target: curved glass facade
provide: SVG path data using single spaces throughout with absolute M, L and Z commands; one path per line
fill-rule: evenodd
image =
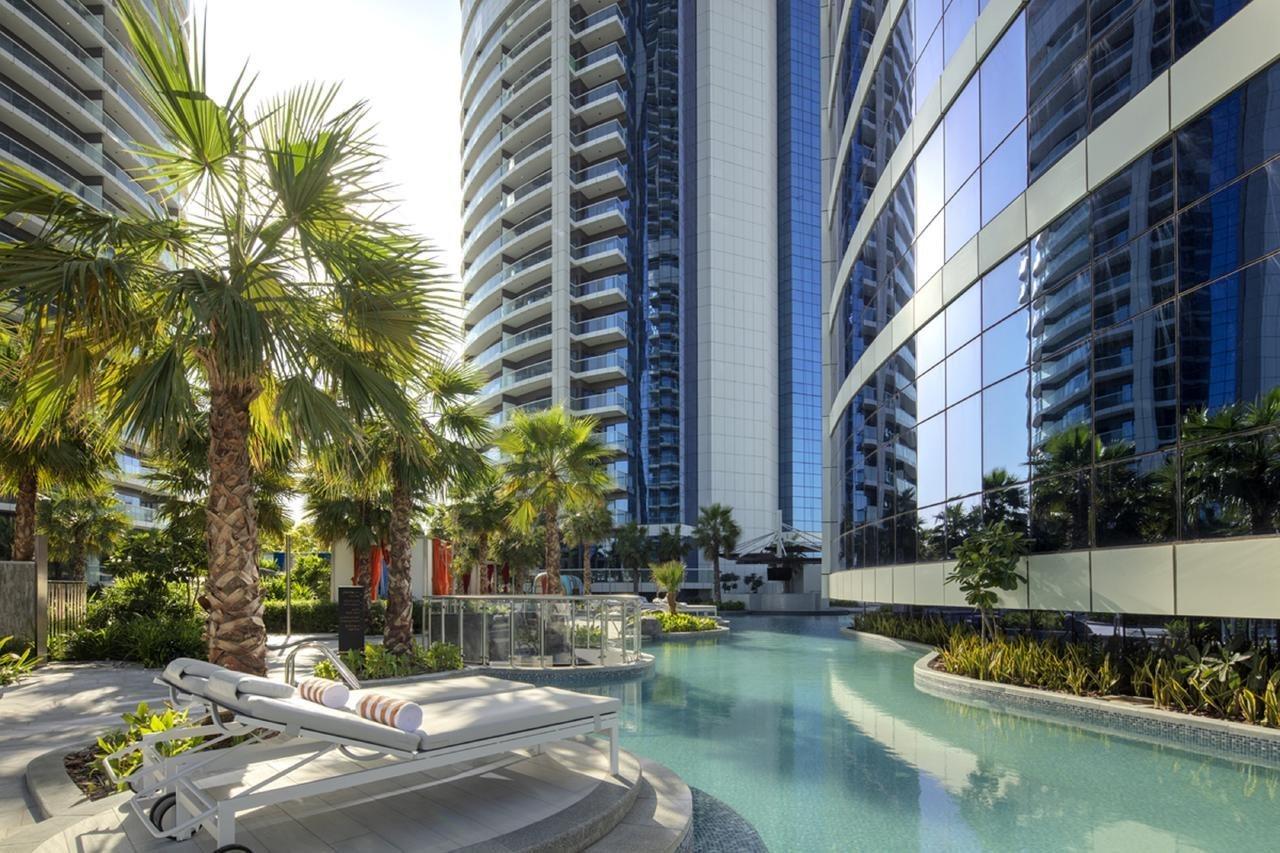
M 1259 73 L 1096 189 L 949 303 L 877 369 L 841 414 L 835 440 L 839 506 L 833 569 L 944 560 L 978 524 L 1002 519 L 1028 532 L 1037 553 L 1277 533 L 1280 529 L 1280 108 L 1280 62 Z M 979 132 L 974 149 L 998 151 L 1006 142 Z

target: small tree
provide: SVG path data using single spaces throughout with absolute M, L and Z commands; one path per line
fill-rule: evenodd
M 681 533 L 678 527 L 662 527 L 659 532 L 654 545 L 654 551 L 657 558 L 663 562 L 679 561 L 683 557 L 687 547 L 686 539 Z
M 666 593 L 668 610 L 674 616 L 678 611 L 678 595 L 683 584 L 685 573 L 685 567 L 680 560 L 671 560 L 655 564 L 650 567 L 653 580 L 658 587 Z
M 646 563 L 649 557 L 650 543 L 646 533 L 638 523 L 631 521 L 615 530 L 613 549 L 621 564 L 621 568 L 630 568 L 633 585 L 633 593 L 638 595 L 640 590 L 640 567 Z
M 1018 572 L 1019 561 L 1029 550 L 1027 538 L 1021 531 L 1011 528 L 1005 522 L 1001 521 L 978 529 L 956 548 L 957 564 L 947 577 L 945 582 L 958 584 L 968 604 L 980 612 L 982 639 L 991 639 L 994 635 L 994 623 L 992 613 L 998 601 L 997 590 L 1014 591 L 1020 582 L 1026 583 L 1026 578 Z
M 717 606 L 721 603 L 721 584 L 720 561 L 721 556 L 733 550 L 742 531 L 732 516 L 732 508 L 719 503 L 714 503 L 700 509 L 700 513 L 693 531 L 694 541 L 704 556 L 712 562 L 714 595 Z
M 39 508 L 39 528 L 48 536 L 51 555 L 68 566 L 74 580 L 85 580 L 87 558 L 91 555 L 100 555 L 112 550 L 115 544 L 129 529 L 129 523 L 113 490 L 105 481 L 99 481 L 88 488 L 80 489 L 55 488 Z
M 583 592 L 587 595 L 591 595 L 591 548 L 610 534 L 613 522 L 612 515 L 603 498 L 568 514 L 563 521 L 565 540 L 572 547 L 581 547 L 583 571 Z

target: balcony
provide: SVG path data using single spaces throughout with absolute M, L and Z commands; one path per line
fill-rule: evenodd
M 548 246 L 507 265 L 468 296 L 466 307 L 467 314 L 472 314 L 492 295 L 499 292 L 501 288 L 517 279 L 525 273 L 545 263 L 549 263 L 551 256 L 551 247 Z
M 627 90 L 618 82 L 613 81 L 582 93 L 571 98 L 571 107 L 578 118 L 586 124 L 593 125 L 626 113 Z
M 627 244 L 625 239 L 620 237 L 610 237 L 583 245 L 575 246 L 571 249 L 571 259 L 577 268 L 589 273 L 624 264 L 626 260 Z
M 488 138 L 490 123 L 501 113 L 508 108 L 518 115 L 537 105 L 537 97 L 545 88 L 533 84 L 548 81 L 551 62 L 549 57 L 527 72 L 500 94 L 477 122 L 464 148 L 464 169 L 470 169 L 473 165 L 468 156 L 474 148 L 474 143 L 480 138 Z M 485 147 L 485 154 L 489 153 L 489 148 Z
M 584 161 L 595 162 L 605 157 L 621 153 L 626 147 L 625 127 L 616 119 L 572 135 L 570 139 L 570 145 L 576 155 Z
M 521 411 L 528 413 L 533 413 L 551 408 L 552 402 L 550 396 L 522 404 L 506 406 L 490 418 L 491 425 L 497 427 L 509 421 L 516 411 Z
M 592 235 L 624 228 L 627 223 L 628 203 L 623 199 L 615 197 L 571 210 L 570 219 L 574 228 L 588 235 Z
M 467 78 L 462 87 L 463 102 L 471 105 L 470 109 L 474 110 L 484 99 L 487 92 L 491 91 L 498 80 L 507 70 L 521 61 L 529 51 L 549 36 L 552 27 L 549 19 L 522 36 L 508 49 L 504 47 L 502 38 L 494 39 L 483 57 L 472 66 Z M 509 21 L 513 21 L 527 12 L 529 8 L 542 0 L 532 0 Z M 476 81 L 482 69 L 489 66 L 496 56 L 496 62 L 477 86 Z
M 624 391 L 615 388 L 603 392 L 572 397 L 570 401 L 570 407 L 572 411 L 580 414 L 598 417 L 628 417 L 631 411 L 630 402 Z
M 552 368 L 552 361 L 549 359 L 512 371 L 505 372 L 492 380 L 483 387 L 479 395 L 479 399 L 485 399 L 520 386 L 531 384 L 538 379 L 550 376 Z
M 97 207 L 102 207 L 104 202 L 101 187 L 87 184 L 78 176 L 73 174 L 37 152 L 31 149 L 4 133 L 0 133 L 0 154 L 27 167 L 39 172 L 63 189 L 76 195 L 87 203 Z
M 615 377 L 625 379 L 629 366 L 629 359 L 626 349 L 622 348 L 594 356 L 572 359 L 570 366 L 570 370 L 575 379 L 588 380 L 601 380 Z
M 624 272 L 602 278 L 574 284 L 571 290 L 571 298 L 582 307 L 592 310 L 607 307 L 613 304 L 627 304 L 627 295 L 628 277 Z
M 549 339 L 551 334 L 551 323 L 544 323 L 526 330 L 507 336 L 473 358 L 473 362 L 479 369 L 491 364 L 495 359 L 506 356 L 525 347 L 530 344 L 541 342 L 545 339 Z
M 587 52 L 592 52 L 610 43 L 621 40 L 626 34 L 625 18 L 619 5 L 617 3 L 572 22 L 570 28 L 572 38 Z
M 617 79 L 625 75 L 627 68 L 627 56 L 621 45 L 614 43 L 577 57 L 570 57 L 570 68 L 574 77 L 586 88 L 594 88 L 606 82 Z
M 573 190 L 589 198 L 596 198 L 623 190 L 626 185 L 626 167 L 622 161 L 616 158 L 570 173 L 570 179 Z
M 571 326 L 571 336 L 583 345 L 594 346 L 626 342 L 629 334 L 629 325 L 625 311 L 586 320 L 573 322 Z

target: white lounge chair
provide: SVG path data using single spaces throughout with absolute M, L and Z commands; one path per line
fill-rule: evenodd
M 175 661 L 159 680 L 180 696 L 205 706 L 211 713 L 211 723 L 146 736 L 134 748 L 142 754 L 142 767 L 120 780 L 105 762 L 114 781 L 126 781 L 135 792 L 129 804 L 153 836 L 182 840 L 205 828 L 223 851 L 248 849 L 234 843 L 238 812 L 330 793 L 436 768 L 481 761 L 445 778 L 434 778 L 364 797 L 371 800 L 487 773 L 520 760 L 550 743 L 586 735 L 608 734 L 611 772 L 618 773 L 618 700 L 479 676 L 398 686 L 375 691 L 421 702 L 424 711 L 422 729 L 409 733 L 302 699 L 289 684 L 237 673 L 197 661 Z M 320 758 L 336 753 L 356 762 L 332 775 L 308 781 L 292 781 L 288 776 Z M 244 774 L 251 765 L 290 758 L 288 765 L 244 786 Z M 165 742 L 194 737 L 210 738 L 195 748 L 168 758 L 162 755 Z M 365 691 L 353 691 L 352 706 Z

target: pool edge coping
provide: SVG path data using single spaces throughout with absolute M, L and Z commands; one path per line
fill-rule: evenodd
M 917 690 L 942 699 L 957 701 L 968 705 L 1117 736 L 1200 755 L 1280 769 L 1280 730 L 1104 699 L 1071 695 L 1022 686 L 983 681 L 936 670 L 930 666 L 938 651 L 931 649 L 913 665 L 913 683 Z

